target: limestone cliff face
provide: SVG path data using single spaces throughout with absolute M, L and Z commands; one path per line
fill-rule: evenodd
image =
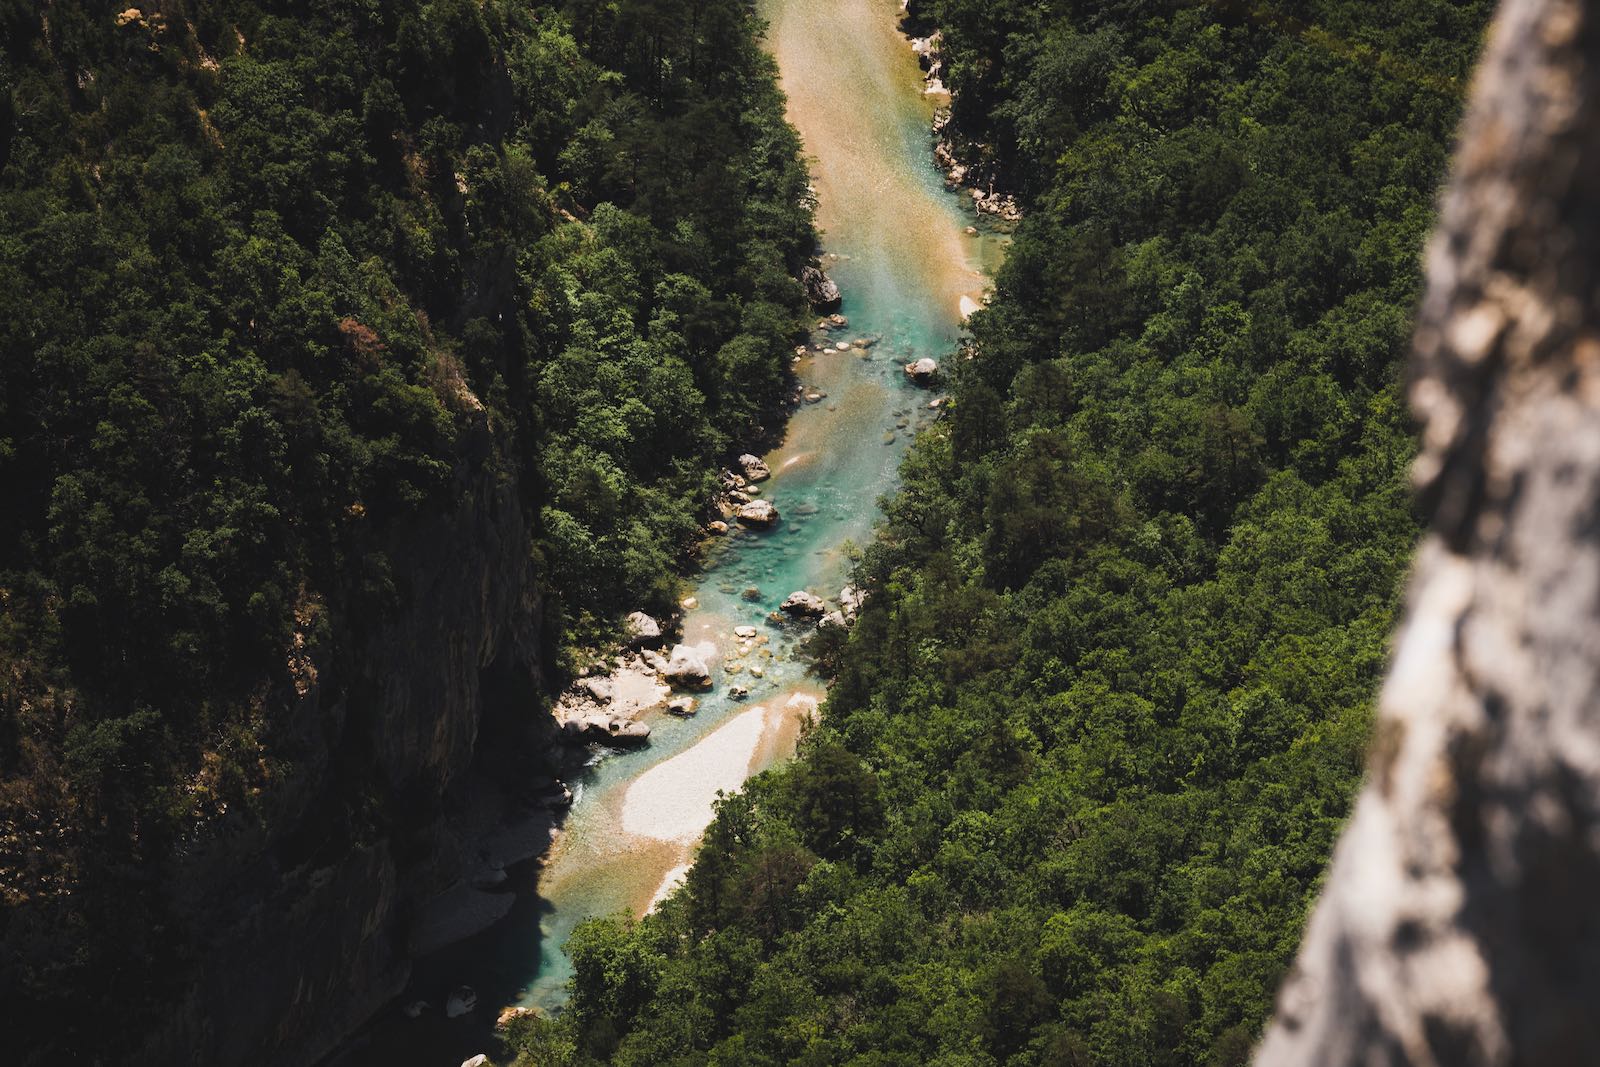
M 317 1060 L 403 988 L 411 969 L 406 949 L 410 922 L 420 906 L 459 876 L 469 843 L 450 817 L 469 779 L 496 768 L 479 756 L 482 738 L 533 763 L 552 726 L 540 705 L 540 600 L 519 487 L 504 471 L 487 418 L 479 413 L 469 420 L 458 465 L 460 506 L 398 536 L 387 552 L 402 592 L 402 605 L 334 663 L 293 661 L 273 714 L 291 771 L 266 801 L 270 831 L 222 824 L 187 850 L 165 879 L 178 934 L 189 949 L 181 1005 L 157 1026 L 131 1063 L 307 1064 Z
M 1592 187 L 1600 154 L 1600 10 L 1576 0 L 1506 0 L 1492 32 L 1428 263 L 1428 291 L 1419 319 L 1411 400 L 1424 428 L 1416 474 L 1431 528 L 1419 554 L 1394 661 L 1382 698 L 1369 776 L 1255 1062 L 1261 1067 L 1477 1067 L 1600 1063 L 1600 910 L 1600 521 L 1600 217 Z

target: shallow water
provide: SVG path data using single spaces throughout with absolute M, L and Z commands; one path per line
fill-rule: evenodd
M 561 948 L 578 922 L 595 915 L 644 912 L 687 865 L 716 787 L 733 789 L 748 776 L 792 754 L 801 715 L 786 705 L 793 694 L 822 695 L 792 651 L 804 633 L 766 620 L 788 593 L 805 588 L 834 603 L 848 573 L 847 542 L 864 543 L 912 434 L 932 416 L 927 404 L 936 395 L 908 383 L 902 365 L 923 355 L 944 358 L 959 339 L 961 298 L 980 299 L 987 283 L 983 267 L 997 263 L 1005 238 L 963 232 L 977 223 L 963 198 L 946 190 L 932 160 L 929 128 L 934 107 L 946 98 L 926 95 L 915 55 L 897 29 L 899 0 L 762 0 L 770 48 L 777 58 L 792 120 L 802 136 L 812 169 L 826 266 L 843 291 L 848 327 L 828 337 L 830 352 L 811 352 L 794 366 L 803 385 L 827 396 L 794 412 L 784 445 L 766 458 L 775 475 L 760 488 L 783 515 L 775 530 L 734 533 L 713 547 L 694 593 L 700 605 L 684 619 L 685 642 L 713 641 L 722 657 L 714 666 L 716 682 L 691 720 L 653 716 L 651 744 L 637 751 L 606 754 L 573 784 L 578 799 L 541 869 L 512 872 L 527 889 L 510 917 L 496 928 L 444 952 L 420 971 L 478 988 L 480 1025 L 508 1002 L 559 1010 L 572 967 Z M 738 660 L 763 667 L 764 678 L 723 672 L 735 652 L 732 629 L 755 626 L 769 641 Z M 833 341 L 881 337 L 870 350 L 832 351 Z M 439 1004 L 443 991 L 417 988 L 415 994 Z M 729 696 L 734 683 L 752 690 L 743 702 Z M 445 1062 L 442 1048 L 432 1058 L 405 1056 L 407 1062 Z

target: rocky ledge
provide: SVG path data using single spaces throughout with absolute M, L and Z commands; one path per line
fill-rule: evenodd
M 1002 190 L 1003 183 L 996 167 L 987 158 L 987 145 L 962 139 L 953 125 L 951 108 L 936 109 L 933 130 L 935 136 L 934 159 L 949 186 L 968 190 L 977 211 L 1014 224 L 1022 218 L 1022 211 L 1015 198 Z M 936 31 L 927 36 L 906 35 L 924 73 L 925 91 L 930 94 L 949 94 L 942 80 L 943 62 L 940 33 Z

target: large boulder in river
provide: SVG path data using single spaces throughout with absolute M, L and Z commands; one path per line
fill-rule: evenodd
M 821 618 L 827 611 L 827 605 L 821 598 L 804 591 L 797 591 L 790 594 L 780 605 L 780 610 L 791 615 L 802 617 Z
M 758 457 L 752 454 L 744 454 L 738 457 L 738 462 L 747 481 L 752 483 L 766 480 L 771 476 L 770 468 Z
M 651 616 L 641 611 L 634 611 L 627 616 L 625 627 L 629 643 L 636 646 L 650 646 L 660 643 L 662 636 L 662 631 L 658 622 Z
M 755 499 L 740 506 L 736 514 L 739 521 L 746 525 L 760 527 L 770 527 L 776 524 L 779 518 L 778 510 L 770 501 L 762 499 Z
M 916 384 L 926 384 L 931 382 L 937 373 L 939 365 L 933 358 L 924 357 L 905 365 L 905 372 Z
M 666 668 L 662 673 L 669 684 L 683 688 L 708 688 L 712 683 L 711 672 L 704 655 L 697 646 L 679 644 L 672 649 Z
M 829 312 L 837 310 L 842 302 L 842 295 L 837 284 L 827 277 L 820 267 L 808 266 L 802 270 L 801 281 L 811 306 L 821 312 Z

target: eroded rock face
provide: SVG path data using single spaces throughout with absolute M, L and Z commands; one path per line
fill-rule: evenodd
M 1574 0 L 1507 0 L 1495 23 L 1428 261 L 1428 286 L 1417 329 L 1411 402 L 1424 430 L 1415 475 L 1430 528 L 1417 560 L 1392 667 L 1382 694 L 1369 773 L 1255 1063 L 1260 1067 L 1482 1067 L 1591 1064 L 1600 1052 L 1600 908 L 1600 577 L 1600 220 L 1591 188 L 1600 137 L 1600 11 Z
M 529 566 L 531 551 L 517 485 L 503 476 L 492 429 L 481 413 L 464 417 L 455 476 L 464 487 L 461 506 L 403 531 L 386 547 L 404 603 L 388 618 L 371 620 L 366 641 L 339 665 L 307 663 L 270 696 L 281 751 L 294 753 L 283 778 L 263 798 L 260 820 L 231 815 L 203 830 L 167 872 L 163 891 L 179 921 L 169 932 L 191 962 L 187 973 L 170 977 L 185 989 L 122 1062 L 133 1064 L 210 1062 L 246 1065 L 315 1062 L 402 990 L 410 974 L 408 917 L 468 872 L 475 847 L 467 829 L 440 815 L 419 823 L 415 812 L 439 813 L 446 790 L 491 788 L 501 767 L 493 757 L 471 784 L 466 773 L 480 747 L 505 755 L 539 750 L 554 740 L 554 721 L 527 716 L 528 699 L 540 688 L 539 592 Z M 344 785 L 352 772 L 367 777 L 373 797 L 407 796 L 410 802 L 375 840 L 357 843 L 344 837 Z

